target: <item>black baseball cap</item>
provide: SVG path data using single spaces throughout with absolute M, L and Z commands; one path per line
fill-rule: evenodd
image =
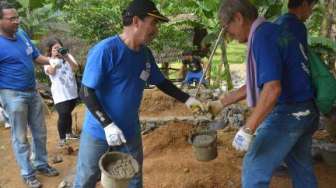
M 125 11 L 125 16 L 141 16 L 145 15 L 154 17 L 158 19 L 159 21 L 164 22 L 168 22 L 169 20 L 169 19 L 161 14 L 158 10 L 153 2 L 149 0 L 133 0 L 128 6 Z

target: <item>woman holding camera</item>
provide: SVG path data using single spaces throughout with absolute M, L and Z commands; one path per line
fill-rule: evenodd
M 48 47 L 47 56 L 53 59 L 52 64 L 44 66 L 45 73 L 48 75 L 51 81 L 51 91 L 55 106 L 59 116 L 58 119 L 58 130 L 60 139 L 59 146 L 61 147 L 66 144 L 68 139 L 74 139 L 78 138 L 72 133 L 72 118 L 71 113 L 75 106 L 78 96 L 76 80 L 73 72 L 77 69 L 78 65 L 76 61 L 67 48 L 64 48 L 62 43 L 58 38 L 53 38 L 48 41 L 47 46 Z

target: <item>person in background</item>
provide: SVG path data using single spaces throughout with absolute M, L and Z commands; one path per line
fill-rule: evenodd
M 89 51 L 83 77 L 80 95 L 88 110 L 86 114 L 82 131 L 79 150 L 74 188 L 91 188 L 95 187 L 100 174 L 98 163 L 100 157 L 109 150 L 123 152 L 132 155 L 137 161 L 139 165 L 139 173 L 132 178 L 129 184 L 128 188 L 143 188 L 142 174 L 143 153 L 141 133 L 141 129 L 139 121 L 139 109 L 143 95 L 144 88 L 147 83 L 155 85 L 163 92 L 186 104 L 190 108 L 202 108 L 202 104 L 196 99 L 183 92 L 165 78 L 159 70 L 151 51 L 147 46 L 157 35 L 159 22 L 168 22 L 168 19 L 160 13 L 153 2 L 149 0 L 133 0 L 122 13 L 123 29 L 122 33 L 105 39 L 99 42 Z
M 51 90 L 53 99 L 58 115 L 58 120 L 57 122 L 59 137 L 60 138 L 59 145 L 61 147 L 65 145 L 67 140 L 79 138 L 72 133 L 72 116 L 71 114 L 76 104 L 76 101 L 78 97 L 77 88 L 77 84 L 75 79 L 74 72 L 77 69 L 78 65 L 76 61 L 72 55 L 68 51 L 68 49 L 64 48 L 62 42 L 57 38 L 53 38 L 48 40 L 47 45 L 48 49 L 47 56 L 54 60 L 55 60 L 55 64 L 49 65 L 45 65 L 44 68 L 45 72 L 49 77 L 51 81 Z
M 201 59 L 197 57 L 193 56 L 193 54 L 191 51 L 187 51 L 182 54 L 182 63 L 183 63 L 181 71 L 186 72 L 184 80 L 182 83 L 182 86 L 186 84 L 189 85 L 193 85 L 191 84 L 196 83 L 196 85 L 199 83 L 203 75 L 203 69 Z M 204 84 L 207 82 L 205 81 L 207 80 L 203 79 L 202 84 Z
M 278 18 L 275 22 L 275 23 L 279 25 L 284 29 L 289 32 L 300 42 L 302 50 L 306 53 L 308 48 L 308 44 L 307 29 L 304 23 L 310 16 L 312 14 L 313 8 L 319 0 L 289 0 L 288 3 L 288 13 L 286 13 Z
M 17 162 L 20 168 L 20 172 L 23 179 L 27 186 L 31 188 L 38 188 L 42 186 L 41 182 L 36 177 L 36 171 L 47 176 L 56 176 L 60 173 L 48 164 L 47 149 L 46 145 L 47 133 L 43 110 L 42 99 L 36 89 L 34 66 L 34 62 L 41 65 L 45 65 L 52 61 L 48 57 L 41 55 L 35 46 L 24 31 L 19 28 L 20 21 L 16 8 L 4 1 L 0 1 L 0 78 L 0 101 L 9 118 L 9 122 L 12 126 L 11 131 L 11 138 L 14 154 Z M 27 136 L 27 130 L 28 126 L 32 135 L 32 149 L 30 146 Z M 31 150 L 34 154 L 30 161 Z
M 312 136 L 317 128 L 319 119 L 318 110 L 314 102 L 314 93 L 305 58 L 298 41 L 289 33 L 276 24 L 268 22 L 262 17 L 258 17 L 258 12 L 255 6 L 248 0 L 223 0 L 219 14 L 220 23 L 230 37 L 241 43 L 247 43 L 247 72 L 246 85 L 220 97 L 218 101 L 209 102 L 209 108 L 213 113 L 217 113 L 226 106 L 247 98 L 247 105 L 253 109 L 245 124 L 236 134 L 232 143 L 233 147 L 240 151 L 248 151 L 244 156 L 242 174 L 242 188 L 268 188 L 273 172 L 284 160 L 287 164 L 294 188 L 317 188 L 317 181 L 314 171 L 311 150 Z
M 306 59 L 307 57 L 308 44 L 307 29 L 304 23 L 310 16 L 312 14 L 313 8 L 318 1 L 319 0 L 289 0 L 287 5 L 288 9 L 288 13 L 286 13 L 278 18 L 275 22 L 275 23 L 279 25 L 285 30 L 290 33 L 298 40 L 300 44 L 300 48 Z M 276 176 L 284 176 L 288 174 L 288 170 L 287 166 L 284 162 L 282 165 L 277 168 L 274 172 L 275 177 Z

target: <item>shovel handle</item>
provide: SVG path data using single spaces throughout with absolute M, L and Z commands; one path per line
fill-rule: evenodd
M 202 83 L 206 74 L 211 66 L 213 58 L 214 55 L 217 48 L 222 35 L 223 35 L 223 33 L 225 29 L 226 28 L 222 27 L 220 32 L 215 43 L 215 45 L 213 49 L 209 58 L 209 62 L 206 67 L 205 71 L 204 71 L 200 80 L 199 81 L 196 93 L 195 92 L 195 96 L 196 98 L 200 90 L 201 86 Z

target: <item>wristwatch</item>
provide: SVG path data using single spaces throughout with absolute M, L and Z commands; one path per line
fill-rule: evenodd
M 244 132 L 248 134 L 253 135 L 254 132 L 253 131 L 251 128 L 244 126 L 243 129 Z

